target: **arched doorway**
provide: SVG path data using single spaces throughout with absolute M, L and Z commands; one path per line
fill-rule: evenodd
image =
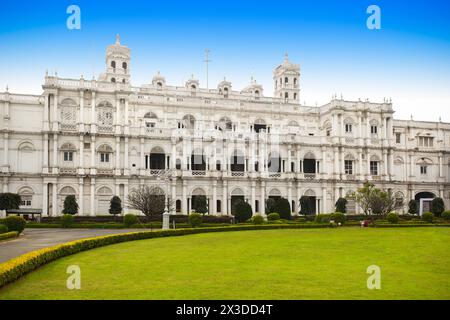
M 237 188 L 233 190 L 231 194 L 231 212 L 234 216 L 235 212 L 235 207 L 237 203 L 241 201 L 245 201 L 245 194 L 243 190 L 239 188 Z
M 161 170 L 165 169 L 165 154 L 164 150 L 160 147 L 155 147 L 150 151 L 149 164 L 150 170 Z
M 415 200 L 418 202 L 419 206 L 419 214 L 421 215 L 425 212 L 430 212 L 431 210 L 431 204 L 432 200 L 437 196 L 434 193 L 430 192 L 420 192 L 415 195 Z

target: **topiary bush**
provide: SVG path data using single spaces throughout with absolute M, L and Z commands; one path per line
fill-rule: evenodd
M 69 214 L 63 214 L 65 215 L 61 216 L 61 226 L 64 228 L 70 228 L 72 225 L 74 221 L 74 219 L 73 215 Z
M 432 212 L 424 212 L 422 216 L 422 220 L 427 222 L 432 223 L 434 218 L 434 216 Z
M 334 220 L 337 223 L 344 224 L 346 220 L 346 217 L 344 213 L 340 212 L 336 212 L 330 216 L 330 220 Z
M 235 207 L 235 211 L 234 215 L 237 223 L 244 222 L 248 220 L 252 217 L 252 210 L 251 205 L 244 201 L 240 201 L 236 203 Z
M 283 219 L 290 220 L 292 216 L 291 215 L 291 208 L 289 202 L 286 198 L 278 198 L 280 199 L 276 200 L 274 208 L 274 212 L 277 212 L 279 215 L 281 219 Z
M 445 220 L 449 221 L 450 219 L 450 211 L 444 211 L 441 215 L 441 217 Z
M 388 214 L 387 217 L 386 216 L 388 222 L 392 224 L 397 224 L 399 220 L 399 218 L 398 214 L 397 214 L 393 212 L 392 212 Z
M 0 193 L 0 210 L 20 209 L 19 208 L 21 202 L 21 198 L 20 195 L 13 193 Z
M 125 214 L 123 218 L 123 223 L 126 227 L 130 227 L 138 223 L 138 218 L 133 214 Z
M 346 213 L 346 206 L 348 202 L 347 199 L 343 198 L 339 198 L 336 202 L 335 207 L 336 212 L 342 213 Z
M 21 217 L 17 216 L 8 216 L 5 220 L 5 224 L 7 227 L 9 232 L 10 231 L 17 231 L 19 234 L 22 233 L 25 228 L 26 224 L 26 220 Z
M 275 213 L 269 213 L 271 214 L 267 215 L 267 220 L 269 221 L 273 221 L 280 220 L 280 216 L 279 214 L 274 212 Z
M 300 199 L 300 212 L 298 212 L 302 215 L 312 215 L 313 213 L 313 208 L 311 207 L 310 198 L 307 196 L 302 196 Z
M 258 225 L 263 224 L 264 222 L 264 218 L 260 215 L 255 215 L 252 219 L 253 224 Z
M 190 215 L 189 213 L 188 221 L 189 225 L 194 228 L 199 226 L 202 224 L 203 220 L 202 215 L 199 213 L 191 213 Z
M 119 196 L 113 196 L 110 201 L 110 206 L 109 213 L 113 215 L 121 214 L 122 212 L 122 202 Z
M 78 213 L 78 209 L 79 207 L 77 203 L 76 199 L 74 195 L 69 195 L 65 197 L 64 203 L 63 214 L 70 214 L 74 215 Z
M 6 225 L 2 224 L 0 224 L 0 234 L 8 232 L 8 227 Z
M 437 217 L 440 217 L 442 213 L 443 213 L 445 209 L 445 205 L 443 199 L 439 197 L 435 197 L 437 198 L 434 198 L 431 204 L 431 210 L 433 214 Z
M 419 208 L 419 206 L 418 201 L 417 201 L 413 199 L 414 200 L 410 200 L 408 206 L 409 208 L 408 213 L 413 214 L 418 214 Z

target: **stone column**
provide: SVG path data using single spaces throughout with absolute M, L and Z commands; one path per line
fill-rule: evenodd
M 58 211 L 57 194 L 58 193 L 57 188 L 57 183 L 55 182 L 51 185 L 53 185 L 52 196 L 52 216 L 58 216 L 59 212 Z
M 58 136 L 55 132 L 53 135 L 53 168 L 56 170 L 53 170 L 53 173 L 57 173 L 58 163 Z
M 49 95 L 47 92 L 44 97 L 45 101 L 44 101 L 43 124 L 43 130 L 45 131 L 49 131 Z
M 58 131 L 58 118 L 57 114 L 58 98 L 58 94 L 56 93 L 54 93 L 53 108 L 53 121 L 52 130 L 54 131 Z
M 255 204 L 256 198 L 256 189 L 255 191 L 256 185 L 256 181 L 253 180 L 251 183 L 251 205 L 253 213 L 256 213 L 256 208 Z M 261 211 L 260 209 L 259 211 Z
M 82 172 L 83 172 L 84 168 L 84 141 L 83 136 L 80 136 L 79 139 L 79 166 Z
M 116 144 L 115 157 L 115 161 L 116 175 L 120 175 L 121 170 L 120 155 L 120 137 L 116 137 Z
M 209 207 L 212 207 L 212 214 L 217 215 L 217 180 L 213 180 L 212 200 L 212 206 Z
M 128 201 L 127 202 L 129 191 L 129 186 L 128 182 L 124 184 L 124 189 L 123 210 L 123 214 L 127 214 L 129 212 Z
M 124 170 L 124 174 L 127 175 L 129 174 L 129 139 L 130 138 L 126 137 L 124 139 L 124 162 L 123 166 Z
M 172 143 L 171 158 L 172 156 L 171 161 L 171 168 L 174 169 L 176 168 L 176 142 L 173 138 L 172 140 Z
M 48 173 L 49 162 L 48 159 L 49 151 L 48 139 L 49 137 L 47 133 L 45 133 L 44 136 L 44 140 L 43 160 L 43 171 L 44 173 Z
M 80 108 L 79 121 L 80 125 L 79 130 L 82 132 L 84 132 L 84 91 L 82 90 L 80 90 Z
M 95 216 L 96 215 L 95 200 L 95 178 L 91 178 L 90 191 L 90 214 L 91 216 Z
M 389 175 L 388 166 L 388 156 L 386 148 L 385 150 L 384 148 L 383 153 L 384 170 L 384 175 Z
M 80 215 L 84 215 L 84 193 L 83 186 L 84 188 L 83 178 L 79 178 L 79 198 L 78 202 L 79 208 L 79 213 Z
M 182 183 L 182 213 L 185 214 L 189 214 L 188 208 L 187 205 L 187 184 L 186 180 L 183 180 Z
M 92 91 L 91 108 L 91 134 L 94 133 L 96 133 L 96 124 L 97 120 L 96 111 L 96 92 L 94 91 Z
M 9 166 L 9 135 L 8 133 L 4 133 L 4 139 L 3 143 L 4 147 L 4 155 L 3 160 L 4 166 Z M 48 145 L 47 143 L 47 147 L 48 149 Z M 45 156 L 44 154 L 44 158 L 45 160 Z
M 261 186 L 260 203 L 260 207 L 261 215 L 264 216 L 266 215 L 265 208 L 265 191 L 266 183 L 265 181 L 261 181 Z
M 292 183 L 290 180 L 288 183 L 288 198 L 289 204 L 291 208 L 292 213 L 295 209 L 292 205 Z
M 442 153 L 440 154 L 439 155 L 439 178 L 440 178 L 444 177 L 443 172 L 443 157 Z
M 322 191 L 322 202 L 323 210 L 322 208 L 323 213 L 327 213 L 328 211 L 327 194 L 327 189 L 324 187 Z
M 91 157 L 90 162 L 91 174 L 96 174 L 95 170 L 96 168 L 96 139 L 94 135 L 92 135 L 91 138 Z
M 223 180 L 223 201 L 222 199 L 223 213 L 226 215 L 228 215 L 228 198 L 227 181 L 225 180 Z
M 43 217 L 47 217 L 48 215 L 48 183 L 45 181 L 44 180 L 43 187 L 43 192 L 42 211 L 42 215 Z
M 145 170 L 145 159 L 144 142 L 145 142 L 144 138 L 140 138 L 140 170 Z

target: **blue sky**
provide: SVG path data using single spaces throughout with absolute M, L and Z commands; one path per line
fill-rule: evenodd
M 415 119 L 437 121 L 440 115 L 444 121 L 450 122 L 450 3 L 446 1 L 367 1 L 363 0 L 333 1 L 245 1 L 230 0 L 217 2 L 205 1 L 73 1 L 60 0 L 56 1 L 2 1 L 0 13 L 0 91 L 9 84 L 10 92 L 40 93 L 45 70 L 57 70 L 59 76 L 78 78 L 82 73 L 86 79 L 99 74 L 104 68 L 104 57 L 106 46 L 115 42 L 115 34 L 120 33 L 123 43 L 132 49 L 132 85 L 148 84 L 159 69 L 170 85 L 180 85 L 193 74 L 205 86 L 204 48 L 211 49 L 210 87 L 214 87 L 225 76 L 232 81 L 234 89 L 241 89 L 248 84 L 252 75 L 265 89 L 265 95 L 272 96 L 272 69 L 281 62 L 286 50 L 291 60 L 301 65 L 301 101 L 311 105 L 327 103 L 335 92 L 347 99 L 368 98 L 372 101 L 382 101 L 384 97 L 392 97 L 397 118 L 408 119 L 412 113 Z M 77 4 L 81 10 L 81 30 L 70 30 L 66 28 L 67 6 Z M 367 6 L 377 4 L 381 10 L 381 30 L 369 30 L 366 26 Z

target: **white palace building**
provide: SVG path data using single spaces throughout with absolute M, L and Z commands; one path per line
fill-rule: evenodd
M 159 72 L 150 83 L 135 88 L 130 82 L 130 49 L 122 45 L 118 36 L 116 42 L 106 49 L 106 71 L 96 80 L 68 79 L 46 74 L 41 96 L 0 92 L 0 159 L 1 191 L 21 194 L 23 208 L 42 209 L 42 216 L 61 215 L 63 199 L 68 195 L 76 195 L 81 215 L 108 215 L 110 197 L 117 194 L 124 202 L 124 212 L 134 212 L 126 206 L 126 197 L 132 189 L 146 184 L 159 186 L 175 205 L 172 213 L 188 214 L 196 196 L 206 195 L 210 214 L 229 215 L 236 199 L 245 199 L 255 211 L 264 215 L 266 198 L 283 196 L 289 200 L 294 212 L 298 212 L 300 196 L 308 195 L 316 213 L 332 213 L 336 200 L 357 189 L 367 180 L 375 183 L 377 187 L 391 191 L 398 200 L 403 199 L 406 213 L 409 199 L 442 197 L 448 207 L 450 203 L 450 123 L 395 120 L 391 102 L 348 101 L 335 97 L 327 104 L 316 107 L 300 105 L 300 67 L 286 59 L 273 71 L 274 97 L 264 97 L 262 86 L 253 81 L 241 91 L 234 90 L 231 83 L 224 79 L 215 89 L 200 88 L 198 80 L 192 78 L 182 86 L 169 86 Z M 348 211 L 356 214 L 361 210 L 350 201 Z

